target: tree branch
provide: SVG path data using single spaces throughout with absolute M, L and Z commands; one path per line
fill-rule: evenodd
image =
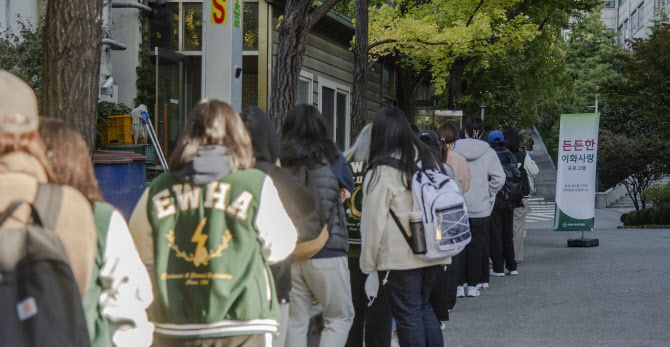
M 466 24 L 466 27 L 468 27 L 473 19 L 475 15 L 482 6 L 484 2 L 484 0 L 481 0 L 480 2 L 475 9 L 471 16 L 468 20 Z
M 342 0 L 326 0 L 324 3 L 313 9 L 307 19 L 308 25 L 308 30 L 310 29 L 334 7 L 337 3 Z
M 435 42 L 425 41 L 421 39 L 416 39 L 416 41 L 409 41 L 406 43 L 419 43 L 427 45 L 437 46 L 444 45 L 450 45 L 454 42 Z M 400 41 L 396 40 L 389 39 L 385 41 L 380 41 L 373 43 L 368 46 L 368 51 L 375 47 L 385 44 L 396 43 L 400 43 Z M 493 36 L 485 38 L 476 39 L 471 42 L 488 41 L 493 41 L 502 38 L 511 37 L 511 35 L 501 35 L 499 36 Z
M 547 23 L 550 17 L 548 15 L 541 23 L 538 28 L 538 31 L 542 31 L 544 27 Z

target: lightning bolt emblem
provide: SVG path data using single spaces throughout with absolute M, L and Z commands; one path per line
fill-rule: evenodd
M 197 228 L 192 237 L 191 242 L 198 244 L 195 251 L 195 255 L 194 264 L 198 266 L 202 263 L 207 264 L 207 258 L 208 252 L 205 244 L 208 238 L 208 234 L 202 234 L 202 232 L 206 223 L 207 218 L 203 218 L 200 222 Z

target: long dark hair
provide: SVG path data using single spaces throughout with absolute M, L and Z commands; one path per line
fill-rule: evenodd
M 520 139 L 518 134 L 515 130 L 511 129 L 506 129 L 508 130 L 503 131 L 503 135 L 506 141 L 507 141 L 507 145 L 508 149 L 512 152 L 518 152 L 520 148 Z
M 310 105 L 297 105 L 290 110 L 286 115 L 282 126 L 281 135 L 281 150 L 280 159 L 283 166 L 288 166 L 301 164 L 310 165 L 319 163 L 325 158 L 329 163 L 333 163 L 339 158 L 340 152 L 329 136 L 323 116 L 318 109 Z
M 412 130 L 408 121 L 403 111 L 396 107 L 382 108 L 375 116 L 372 127 L 369 163 L 369 170 L 373 171 L 369 187 L 372 187 L 378 178 L 375 166 L 391 164 L 402 172 L 405 185 L 409 190 L 413 173 L 420 169 L 417 160 L 421 162 L 421 168 L 427 168 L 444 172 L 444 169 L 438 156 L 421 141 Z

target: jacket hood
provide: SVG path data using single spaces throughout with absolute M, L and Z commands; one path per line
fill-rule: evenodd
M 250 135 L 253 147 L 255 159 L 257 163 L 262 162 L 268 162 L 272 164 L 276 163 L 280 152 L 280 143 L 279 138 L 271 121 L 267 114 L 257 107 L 251 107 L 246 109 L 241 113 L 246 127 Z
M 490 149 L 490 145 L 486 142 L 478 139 L 467 138 L 455 141 L 454 150 L 462 156 L 469 161 L 475 160 L 481 157 Z
M 172 173 L 180 180 L 199 186 L 215 181 L 217 181 L 232 172 L 232 167 L 230 158 L 227 154 L 227 147 L 220 145 L 213 145 L 211 146 L 205 146 L 201 147 L 191 161 L 182 168 Z

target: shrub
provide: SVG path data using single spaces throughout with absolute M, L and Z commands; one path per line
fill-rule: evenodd
M 628 213 L 623 213 L 620 217 L 620 221 L 625 224 L 626 216 L 627 218 Z
M 655 206 L 659 206 L 670 205 L 670 184 L 663 185 L 658 185 L 649 187 L 644 190 L 642 194 L 643 198 L 647 201 L 652 203 Z
M 663 218 L 661 209 L 658 207 L 654 207 L 649 209 L 650 210 L 649 217 L 649 222 L 653 225 L 658 225 L 663 224 Z
M 638 221 L 639 225 L 644 225 L 651 224 L 650 217 L 651 209 L 647 208 L 646 209 L 640 210 L 638 216 Z
M 632 212 L 627 214 L 626 220 L 625 221 L 625 225 L 630 226 L 638 225 L 637 214 L 638 216 L 638 211 L 634 211 Z

